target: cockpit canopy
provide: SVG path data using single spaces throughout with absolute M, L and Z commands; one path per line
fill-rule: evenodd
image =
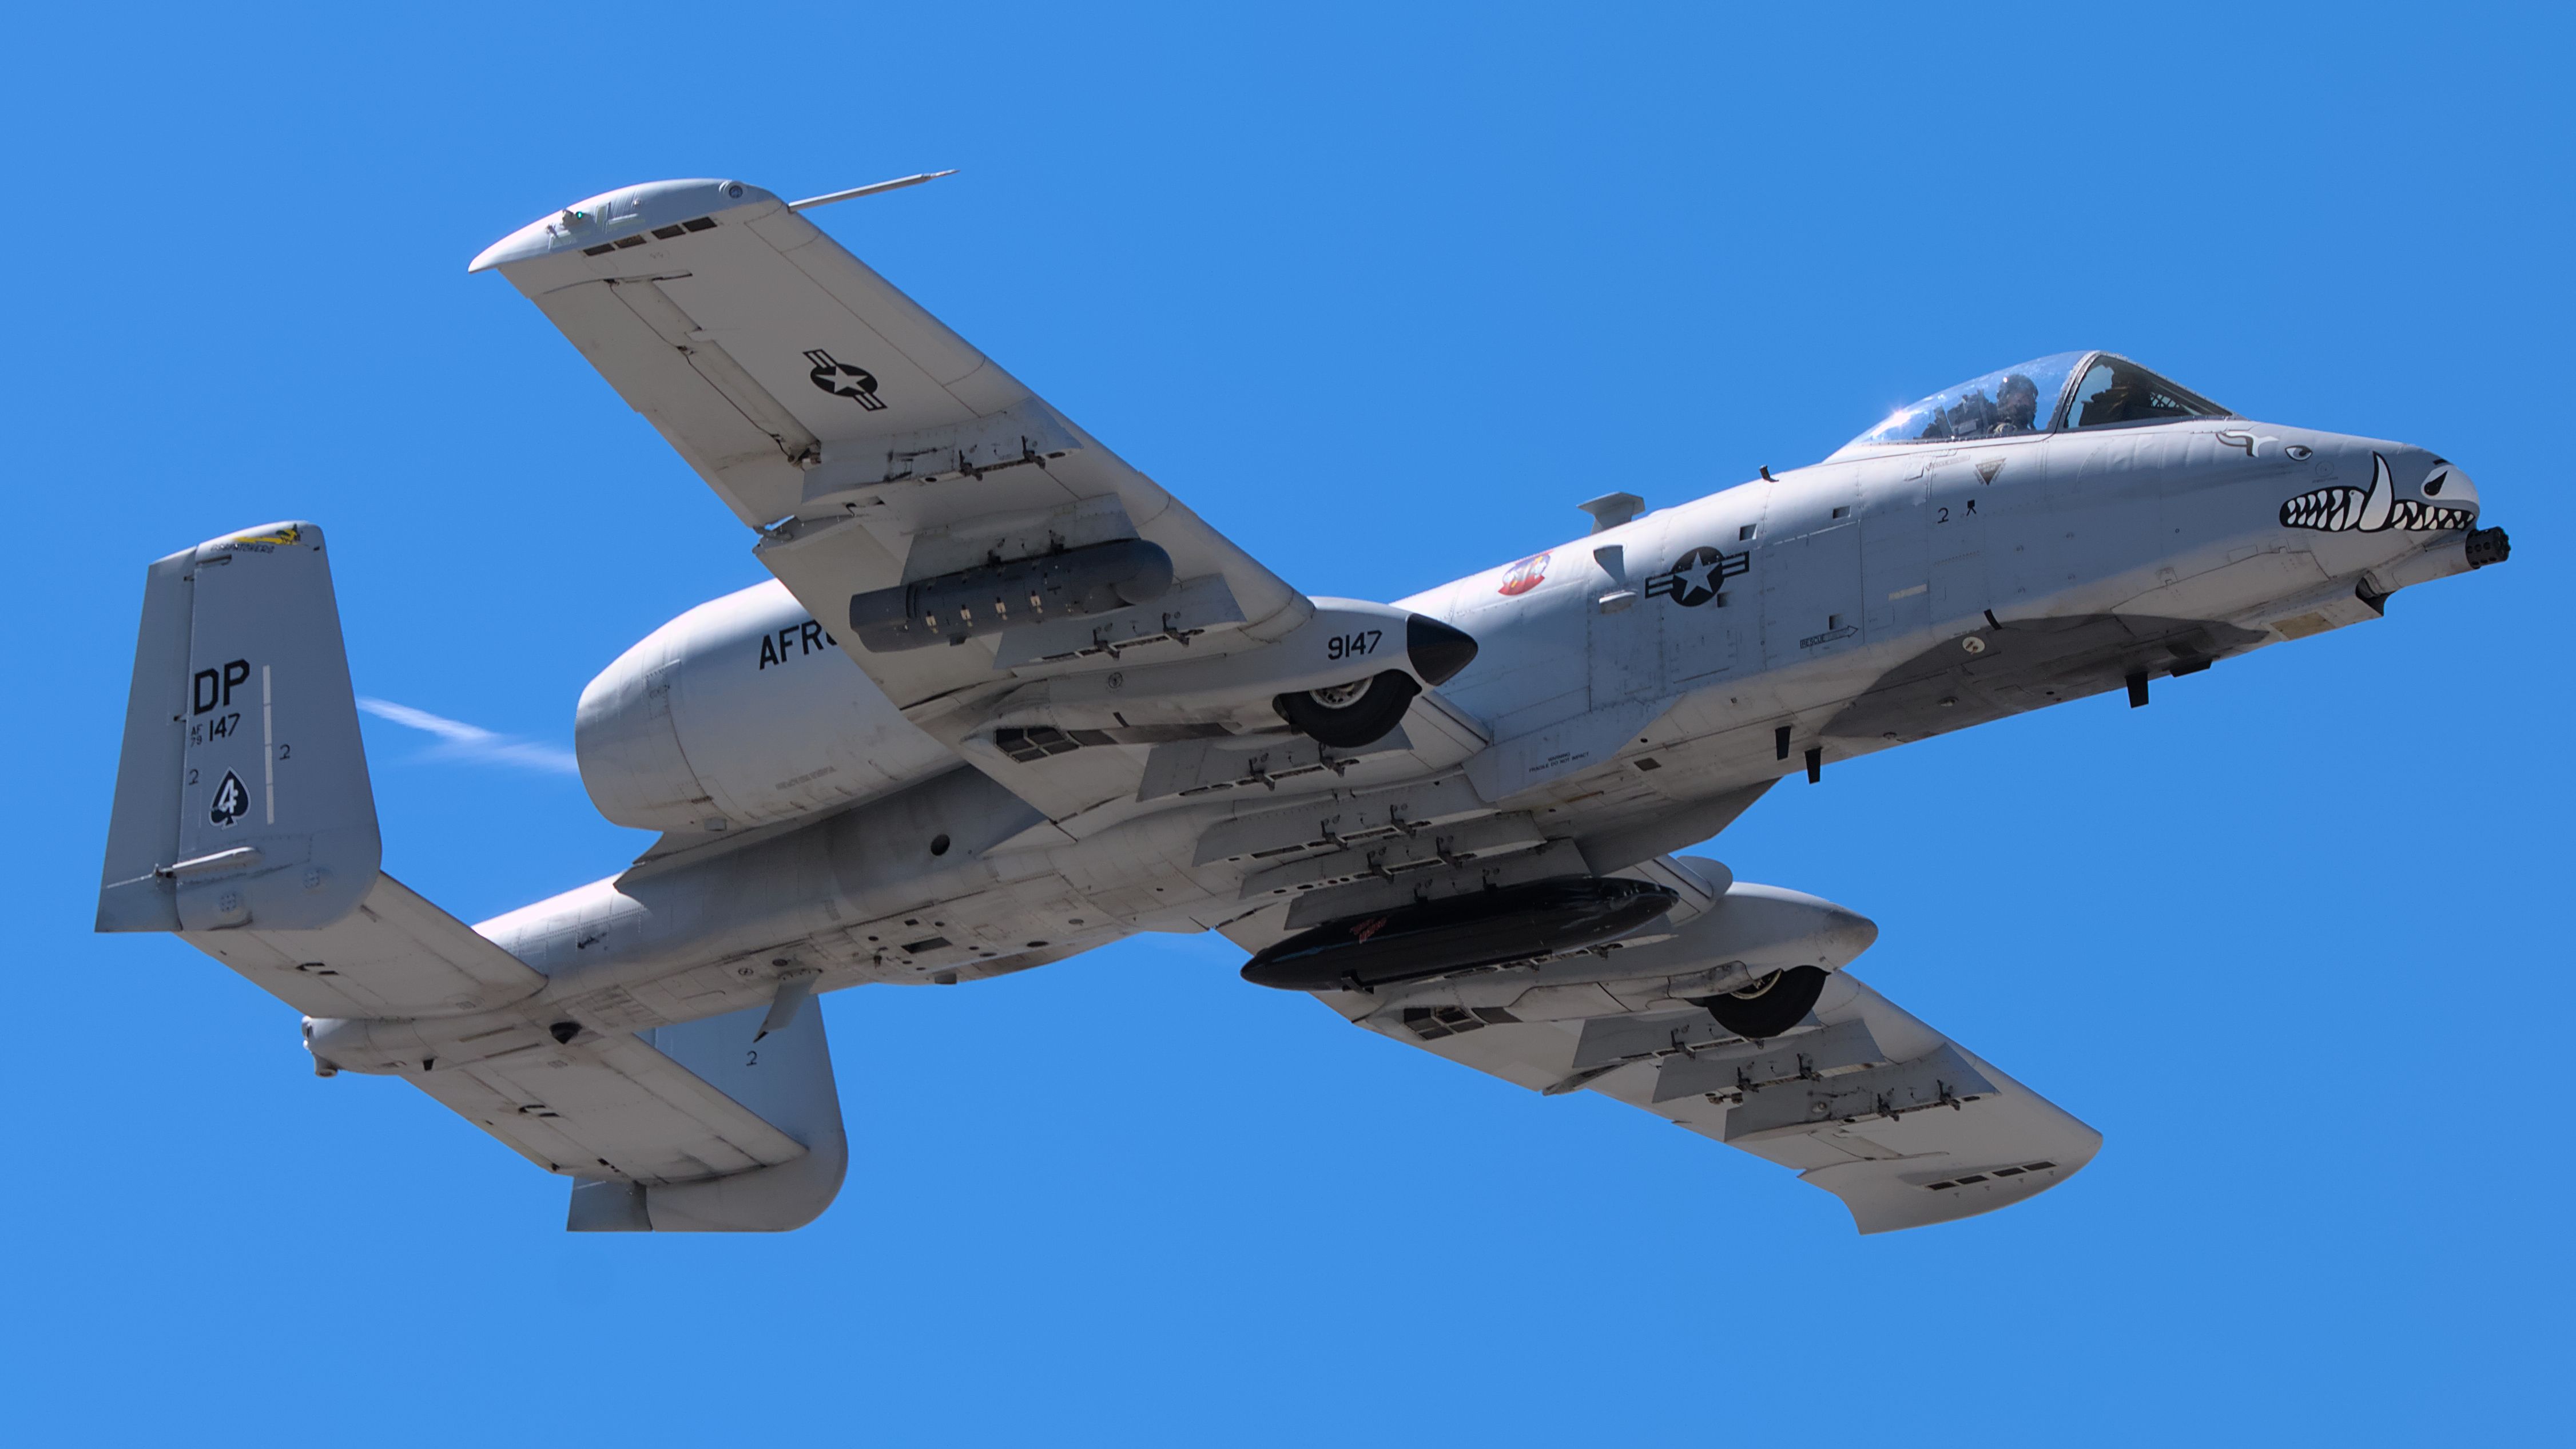
M 2232 416 L 2232 411 L 2178 386 L 2127 359 L 2105 352 L 2064 352 L 1980 376 L 1910 404 L 1846 445 L 1845 450 L 1891 444 L 1998 437 L 2149 423 L 2192 417 Z

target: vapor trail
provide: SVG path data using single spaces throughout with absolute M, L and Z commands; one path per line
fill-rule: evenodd
M 578 766 L 574 754 L 559 747 L 509 736 L 398 703 L 363 696 L 355 702 L 367 713 L 438 737 L 443 742 L 429 752 L 430 757 L 502 765 L 561 774 L 577 774 Z

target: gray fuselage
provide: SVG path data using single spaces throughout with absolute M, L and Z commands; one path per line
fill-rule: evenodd
M 1310 786 L 1351 794 L 1464 771 L 1484 812 L 1531 818 L 1605 870 L 1705 837 L 1733 813 L 1708 809 L 1792 772 L 2217 660 L 2375 615 L 2389 592 L 2466 568 L 2467 526 L 2478 506 L 2469 480 L 2423 449 L 2225 417 L 2021 436 L 1853 446 L 1822 462 L 1647 515 L 1400 602 L 1472 634 L 1480 654 L 1438 694 L 1489 738 L 1463 760 L 1421 748 L 1373 754 Z M 1242 898 L 1257 861 L 1209 858 L 1199 843 L 1213 822 L 1284 805 L 1294 792 L 1130 802 L 1055 824 L 970 766 L 942 760 L 860 804 L 638 868 L 486 922 L 477 929 L 546 974 L 548 1003 L 597 1026 L 634 1028 L 707 1016 L 766 1001 L 782 971 L 820 969 L 823 990 L 867 982 L 952 982 L 1040 965 L 1139 930 L 1236 928 L 1270 901 Z M 806 613 L 770 585 L 740 603 L 753 635 L 795 636 Z M 812 664 L 866 680 L 837 653 Z

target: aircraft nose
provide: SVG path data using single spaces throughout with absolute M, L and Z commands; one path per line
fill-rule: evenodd
M 2325 533 L 2404 536 L 2474 527 L 2479 509 L 2477 490 L 2463 470 L 2422 450 L 2363 442 L 2352 448 L 2350 484 L 2339 480 L 2297 494 L 2280 504 L 2279 521 L 2284 528 Z
M 2425 509 L 2452 510 L 2447 518 L 2437 517 L 2429 521 L 2444 522 L 2469 529 L 2464 546 L 2464 559 L 2471 570 L 2506 561 L 2510 551 L 2510 540 L 2500 527 L 2478 527 L 2482 514 L 2479 490 L 2466 472 L 2444 459 L 2435 457 L 2419 489 Z
M 2308 451 L 2319 458 L 2312 486 L 2280 502 L 2278 520 L 2293 546 L 2312 553 L 2331 575 L 2366 573 L 2365 587 L 2381 597 L 2402 588 L 2505 561 L 2511 544 L 2501 528 L 2482 527 L 2480 491 L 2464 469 L 2422 448 L 2363 438 L 2329 438 Z
M 2436 459 L 2419 490 L 2425 498 L 2439 505 L 2467 509 L 2473 516 L 2479 509 L 2479 492 L 2467 473 L 2444 460 Z

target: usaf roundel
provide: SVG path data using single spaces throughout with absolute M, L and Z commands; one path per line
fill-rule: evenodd
M 1671 570 L 1646 580 L 1645 594 L 1649 597 L 1668 597 L 1681 606 L 1695 608 L 1718 596 L 1725 580 L 1749 571 L 1750 552 L 1727 554 L 1713 547 L 1703 546 L 1684 553 Z
M 865 369 L 836 360 L 826 349 L 812 349 L 803 353 L 812 366 L 808 376 L 817 388 L 856 401 L 867 411 L 883 410 L 887 405 L 877 394 L 879 384 L 875 377 Z

